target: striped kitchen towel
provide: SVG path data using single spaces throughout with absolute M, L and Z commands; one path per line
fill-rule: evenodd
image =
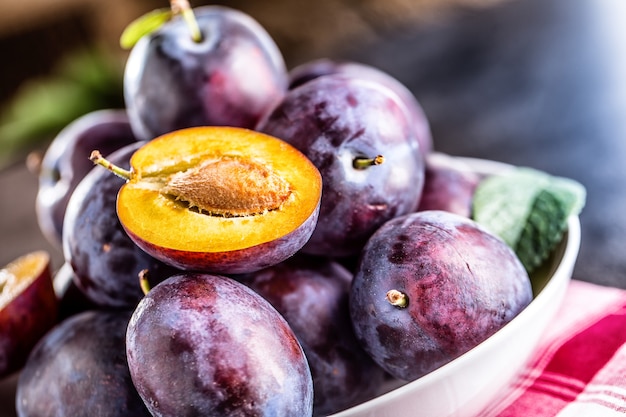
M 498 400 L 481 413 L 479 417 L 613 417 L 626 415 L 626 290 L 605 287 L 576 280 L 572 280 L 562 306 L 544 335 L 528 364 L 517 379 Z

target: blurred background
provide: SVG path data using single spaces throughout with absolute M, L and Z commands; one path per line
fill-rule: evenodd
M 290 68 L 307 60 L 324 57 L 362 61 L 391 73 L 414 92 L 430 121 L 436 150 L 456 155 L 493 159 L 536 168 L 578 180 L 588 188 L 588 200 L 582 216 L 583 240 L 575 278 L 626 288 L 626 257 L 623 250 L 626 231 L 626 31 L 626 3 L 622 0 L 324 0 L 313 2 L 282 0 L 251 1 L 235 0 L 210 3 L 228 5 L 249 13 L 265 27 L 278 43 Z M 62 261 L 61 254 L 44 240 L 35 222 L 36 177 L 26 168 L 26 156 L 34 151 L 43 152 L 52 136 L 75 117 L 97 108 L 122 107 L 121 76 L 127 52 L 119 47 L 119 36 L 128 23 L 147 11 L 168 6 L 166 0 L 23 0 L 19 2 L 0 0 L 0 193 L 0 263 L 6 263 L 32 249 L 51 250 L 56 269 Z M 210 2 L 192 1 L 194 7 Z

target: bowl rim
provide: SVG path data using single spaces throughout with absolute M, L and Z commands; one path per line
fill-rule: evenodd
M 525 308 L 512 320 L 491 336 L 475 347 L 451 361 L 423 376 L 413 381 L 403 382 L 398 386 L 376 397 L 327 417 L 344 417 L 365 415 L 372 408 L 378 407 L 401 400 L 401 398 L 414 392 L 418 392 L 428 386 L 439 383 L 453 375 L 457 369 L 486 354 L 490 350 L 492 345 L 502 343 L 517 331 L 516 323 L 527 321 L 545 310 L 549 310 L 550 314 L 544 316 L 537 334 L 542 335 L 548 323 L 561 303 L 579 253 L 581 240 L 581 228 L 579 216 L 573 215 L 568 218 L 566 231 L 552 261 L 551 275 L 544 286 L 538 292 L 529 305 Z M 516 167 L 507 163 L 467 157 L 454 157 L 467 163 L 472 169 L 480 174 L 497 174 Z M 536 348 L 538 340 L 533 343 L 533 348 Z

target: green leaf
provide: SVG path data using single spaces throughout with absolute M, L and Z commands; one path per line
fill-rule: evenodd
M 169 8 L 162 8 L 149 12 L 134 20 L 126 27 L 121 36 L 120 41 L 121 47 L 125 49 L 131 49 L 142 37 L 155 31 L 172 18 L 172 10 Z
M 3 114 L 3 118 L 0 122 L 0 154 L 7 159 L 32 147 L 45 136 L 61 129 L 66 123 L 84 113 L 85 109 L 94 107 L 92 97 L 78 85 L 62 80 L 44 82 L 32 82 L 25 87 L 20 96 Z
M 476 221 L 501 238 L 514 250 L 529 273 L 542 264 L 561 240 L 566 229 L 568 216 L 579 214 L 585 204 L 586 194 L 585 188 L 579 183 L 570 179 L 552 176 L 544 172 L 528 168 L 515 168 L 505 173 L 489 177 L 482 181 L 476 189 L 473 205 L 473 216 Z
M 123 107 L 122 66 L 118 59 L 94 48 L 72 52 L 62 59 L 49 75 L 25 81 L 14 96 L 0 110 L 0 168 L 15 161 L 37 147 L 41 147 L 69 123 L 81 115 L 98 109 Z

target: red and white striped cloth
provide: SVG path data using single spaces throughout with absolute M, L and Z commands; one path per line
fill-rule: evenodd
M 523 372 L 499 400 L 481 413 L 479 417 L 613 417 L 626 415 L 626 290 L 600 286 L 580 281 L 572 280 L 562 306 L 541 340 L 538 347 Z

